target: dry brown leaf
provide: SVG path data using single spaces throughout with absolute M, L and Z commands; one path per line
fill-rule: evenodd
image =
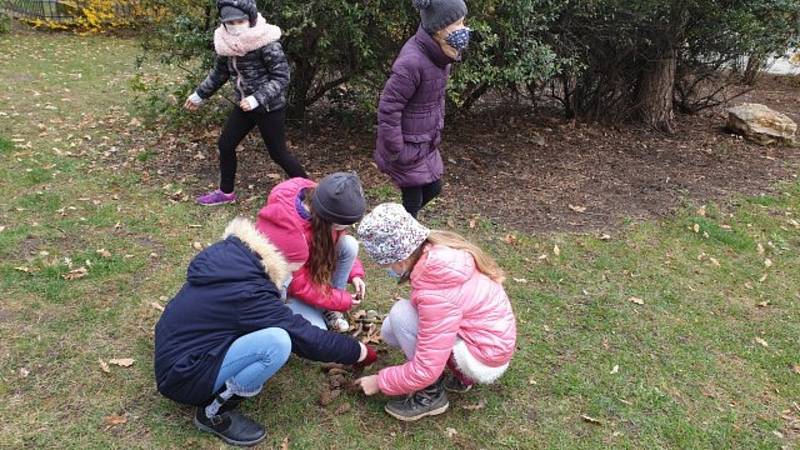
M 102 371 L 106 373 L 111 373 L 109 365 L 104 361 L 102 359 L 98 359 L 98 362 Z
M 800 364 L 792 364 L 792 370 L 795 374 L 800 375 Z
M 600 240 L 607 241 L 611 239 L 611 236 L 608 234 L 602 234 L 599 238 Z
M 164 310 L 164 307 L 158 303 L 156 302 L 151 302 L 150 305 L 154 308 L 161 312 L 165 311 Z
M 763 339 L 759 337 L 756 337 L 754 340 L 759 344 L 766 348 L 767 347 L 769 347 L 769 344 Z
M 478 403 L 470 405 L 464 405 L 461 407 L 465 410 L 473 411 L 483 409 L 486 405 L 486 400 L 484 399 L 480 399 Z
M 286 436 L 282 441 L 280 449 L 283 450 L 289 450 L 289 436 Z
M 25 378 L 29 376 L 30 372 L 27 368 L 26 368 L 23 367 L 18 370 L 20 377 Z
M 645 303 L 643 299 L 633 296 L 632 296 L 628 298 L 628 300 L 629 302 L 634 303 L 638 305 L 644 305 L 644 303 Z
M 705 205 L 703 206 L 697 210 L 697 215 L 703 217 L 707 216 L 706 215 L 706 207 Z
M 765 273 L 759 280 L 759 282 L 763 282 L 762 283 L 767 280 L 768 275 Z
M 554 245 L 553 252 L 555 256 L 560 256 L 560 249 L 558 245 Z
M 570 209 L 578 213 L 584 213 L 587 209 L 587 207 L 583 206 L 568 204 L 569 209 Z
M 470 229 L 474 229 L 476 226 L 476 219 L 473 218 L 469 220 L 469 224 L 468 225 Z
M 692 229 L 695 233 L 699 233 L 700 229 L 700 225 L 698 224 L 694 224 Z
M 765 250 L 762 244 L 760 243 L 758 243 L 757 246 L 757 250 L 759 255 L 763 255 L 765 252 Z
M 104 418 L 104 423 L 107 425 L 106 430 L 107 430 L 117 425 L 121 425 L 127 423 L 127 418 L 123 416 L 114 415 L 110 415 Z
M 95 251 L 100 256 L 104 258 L 110 258 L 112 255 L 109 251 L 104 248 L 102 248 Z
M 611 371 L 610 370 L 610 374 L 617 374 L 619 371 L 619 365 L 614 365 Z
M 509 245 L 515 245 L 517 242 L 517 237 L 512 234 L 507 234 L 503 239 L 503 241 L 507 243 Z
M 192 243 L 192 247 L 196 250 L 199 251 L 203 250 L 203 246 L 202 243 L 196 241 Z
M 134 364 L 135 360 L 130 358 L 121 358 L 119 359 L 112 359 L 108 361 L 108 363 L 122 367 L 129 367 Z
M 6 228 L 6 226 L 0 226 L 0 232 L 3 232 Z
M 764 301 L 759 303 L 758 302 L 757 306 L 762 308 L 767 306 L 771 303 L 768 301 Z
M 766 268 L 770 268 L 773 264 L 773 263 L 770 258 L 766 258 L 764 261 L 764 264 Z
M 23 266 L 17 266 L 19 267 L 14 267 L 14 270 L 20 271 L 26 273 L 32 273 L 33 271 L 31 268 Z
M 61 276 L 66 280 L 71 281 L 76 280 L 84 277 L 88 275 L 88 270 L 84 267 L 80 267 L 77 269 L 72 270 Z
M 580 417 L 586 422 L 597 425 L 602 425 L 601 421 L 585 414 L 582 414 Z
M 448 427 L 447 427 L 445 431 L 446 431 L 448 438 L 452 438 L 451 439 L 457 434 L 458 434 L 456 430 L 454 428 Z
M 523 278 L 513 278 L 513 281 L 520 284 L 527 284 L 528 282 L 528 280 Z
M 720 267 L 721 264 L 720 263 L 716 258 L 710 257 L 709 260 L 714 266 Z

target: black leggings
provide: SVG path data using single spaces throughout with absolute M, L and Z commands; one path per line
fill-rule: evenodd
M 280 166 L 290 178 L 297 177 L 307 178 L 306 172 L 298 161 L 286 148 L 285 129 L 285 108 L 275 111 L 263 113 L 259 111 L 244 112 L 240 107 L 234 107 L 225 124 L 218 141 L 220 169 L 220 189 L 226 193 L 233 192 L 237 167 L 236 149 L 239 144 L 254 127 L 258 126 L 260 132 L 272 160 Z
M 403 206 L 412 216 L 416 218 L 419 211 L 432 200 L 438 196 L 441 193 L 442 187 L 441 179 L 421 186 L 405 187 L 401 188 Z

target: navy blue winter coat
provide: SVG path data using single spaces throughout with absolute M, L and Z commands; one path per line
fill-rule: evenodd
M 354 364 L 360 356 L 360 347 L 357 341 L 349 336 L 328 332 L 315 327 L 299 315 L 295 315 L 283 302 L 275 281 L 280 285 L 289 273 L 285 261 L 276 248 L 246 219 L 235 219 L 227 228 L 223 240 L 214 244 L 197 255 L 189 265 L 186 283 L 166 307 L 155 329 L 155 346 L 154 367 L 158 390 L 167 397 L 181 403 L 196 405 L 206 404 L 212 398 L 214 383 L 228 348 L 239 337 L 261 329 L 273 327 L 284 329 L 291 338 L 293 352 L 302 357 L 319 361 Z

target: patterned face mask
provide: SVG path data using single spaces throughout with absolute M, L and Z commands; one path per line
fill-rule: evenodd
M 460 52 L 466 49 L 469 43 L 472 30 L 469 28 L 465 27 L 454 31 L 449 34 L 445 40 L 448 44 Z

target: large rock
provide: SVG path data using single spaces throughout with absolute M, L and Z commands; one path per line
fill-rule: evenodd
M 761 145 L 768 145 L 776 143 L 787 144 L 794 144 L 797 124 L 787 116 L 760 104 L 744 103 L 728 110 L 729 114 L 727 126 L 730 131 L 741 135 L 751 141 Z

